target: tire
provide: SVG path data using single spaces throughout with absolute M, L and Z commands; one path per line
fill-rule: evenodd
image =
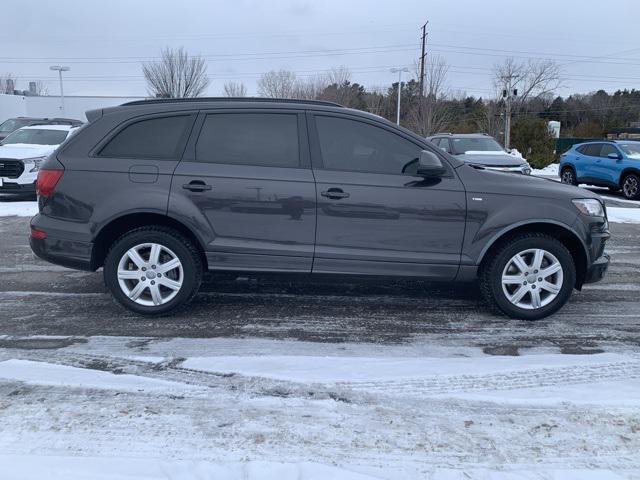
M 576 269 L 572 255 L 564 245 L 555 238 L 539 233 L 528 233 L 513 237 L 505 241 L 490 253 L 480 272 L 480 287 L 483 295 L 490 307 L 512 318 L 528 320 L 537 320 L 548 316 L 559 310 L 569 299 L 576 281 Z M 536 250 L 545 252 L 542 257 L 541 268 L 535 268 Z M 521 266 L 527 271 L 521 272 L 514 259 L 517 255 L 525 262 Z M 557 267 L 557 263 L 562 268 L 556 272 L 545 276 L 543 272 L 548 268 L 550 272 Z M 512 299 L 516 299 L 524 291 L 521 301 L 512 302 L 506 294 L 512 295 Z M 509 281 L 503 286 L 503 273 Z M 534 294 L 538 299 L 538 306 L 535 305 Z M 557 290 L 557 294 L 550 291 Z
M 625 198 L 632 200 L 636 200 L 640 199 L 640 175 L 633 173 L 625 175 L 623 179 L 621 185 L 622 192 Z
M 104 263 L 104 280 L 115 300 L 128 309 L 142 315 L 155 316 L 167 314 L 189 303 L 197 293 L 203 276 L 203 264 L 196 248 L 191 241 L 177 231 L 163 226 L 150 226 L 135 229 L 123 235 L 112 244 Z M 155 251 L 156 262 L 151 261 Z
M 577 179 L 575 171 L 572 167 L 566 167 L 562 169 L 560 177 L 562 183 L 571 185 L 576 186 L 578 185 Z

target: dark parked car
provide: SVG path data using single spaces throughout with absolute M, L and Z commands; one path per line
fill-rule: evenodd
M 628 140 L 614 140 L 610 141 L 593 141 L 574 145 L 560 157 L 560 176 L 562 182 L 570 185 L 587 184 L 608 187 L 613 191 L 621 191 L 626 198 L 632 200 L 640 200 L 640 142 Z
M 204 271 L 280 272 L 310 274 L 403 276 L 450 282 L 479 280 L 484 294 L 497 309 L 516 318 L 537 319 L 555 312 L 567 301 L 573 289 L 602 278 L 609 262 L 604 247 L 609 234 L 605 209 L 598 197 L 590 192 L 544 179 L 503 174 L 471 166 L 437 148 L 428 141 L 377 116 L 324 102 L 247 99 L 142 100 L 120 106 L 87 112 L 89 122 L 42 164 L 37 183 L 40 213 L 31 220 L 31 248 L 40 257 L 68 267 L 91 270 L 104 267 L 104 279 L 117 301 L 140 314 L 163 314 L 191 300 L 197 292 Z
M 19 117 L 15 118 L 11 118 L 6 120 L 0 124 L 0 142 L 11 133 L 25 126 L 42 125 L 61 125 L 80 126 L 83 122 L 74 119 L 60 118 L 47 118 L 25 117 Z
M 520 156 L 513 155 L 508 152 L 492 137 L 484 133 L 464 134 L 460 134 L 443 133 L 426 138 L 443 150 L 461 160 L 476 166 L 491 170 L 529 175 L 531 172 L 531 168 L 527 161 Z

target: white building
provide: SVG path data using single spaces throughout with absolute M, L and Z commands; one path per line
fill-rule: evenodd
M 0 123 L 9 118 L 24 116 L 31 117 L 64 117 L 86 121 L 85 112 L 88 110 L 118 105 L 130 101 L 143 99 L 146 97 L 124 97 L 102 96 L 64 96 L 64 113 L 61 108 L 60 96 L 27 96 L 0 94 Z

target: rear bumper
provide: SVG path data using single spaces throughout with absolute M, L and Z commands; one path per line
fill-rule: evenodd
M 68 232 L 63 233 L 56 230 L 55 225 L 50 219 L 41 215 L 36 215 L 31 221 L 31 227 L 42 231 L 46 234 L 45 238 L 37 238 L 30 236 L 29 241 L 31 249 L 38 257 L 51 263 L 74 269 L 91 271 L 95 270 L 92 260 L 94 243 L 80 240 L 79 238 L 71 238 Z
M 607 254 L 603 254 L 602 256 L 595 260 L 587 270 L 584 283 L 586 284 L 590 283 L 594 283 L 602 280 L 605 275 L 609 265 L 610 261 L 610 256 Z

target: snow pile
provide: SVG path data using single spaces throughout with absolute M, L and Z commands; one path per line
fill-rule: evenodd
M 33 201 L 12 202 L 0 201 L 0 217 L 7 216 L 11 216 L 32 217 L 38 213 L 38 206 L 37 202 Z
M 556 178 L 559 174 L 559 164 L 555 163 L 553 163 L 541 169 L 533 169 L 531 173 L 532 175 L 541 176 L 556 176 Z

